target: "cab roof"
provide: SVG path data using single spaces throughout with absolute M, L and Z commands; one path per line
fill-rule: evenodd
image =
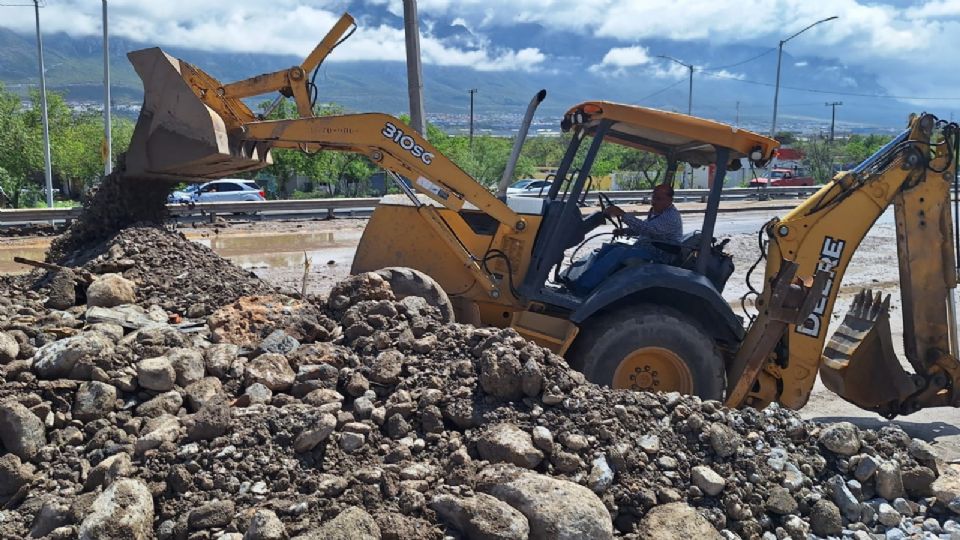
M 565 115 L 561 126 L 564 132 L 579 127 L 592 136 L 603 119 L 613 122 L 606 134 L 606 138 L 623 145 L 658 154 L 695 165 L 707 165 L 716 162 L 716 146 L 730 148 L 730 159 L 749 158 L 758 166 L 762 166 L 772 158 L 779 142 L 770 138 L 725 124 L 692 116 L 643 107 L 603 101 L 588 101 L 572 107 Z

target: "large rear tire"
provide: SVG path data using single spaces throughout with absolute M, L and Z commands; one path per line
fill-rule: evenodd
M 643 304 L 603 314 L 586 323 L 567 356 L 570 365 L 581 371 L 592 382 L 613 387 L 643 391 L 674 391 L 697 395 L 704 399 L 722 400 L 725 384 L 724 362 L 711 337 L 694 321 L 676 310 L 653 304 Z
M 422 297 L 432 306 L 438 309 L 444 322 L 455 322 L 453 307 L 449 298 L 438 282 L 423 272 L 407 267 L 388 267 L 375 271 L 389 283 L 397 300 L 410 296 Z

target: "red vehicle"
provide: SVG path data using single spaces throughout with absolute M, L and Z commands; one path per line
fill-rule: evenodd
M 751 180 L 750 187 L 759 187 L 764 185 L 775 186 L 810 186 L 814 185 L 814 181 L 813 177 L 807 175 L 801 170 L 797 170 L 782 168 L 771 169 L 765 177 L 756 178 Z

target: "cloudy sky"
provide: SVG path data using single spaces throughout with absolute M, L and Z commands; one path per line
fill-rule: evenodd
M 922 109 L 960 110 L 960 69 L 960 0 L 672 0 L 419 0 L 423 61 L 428 64 L 468 67 L 480 71 L 559 72 L 573 66 L 600 80 L 635 76 L 662 82 L 664 87 L 685 82 L 687 69 L 657 56 L 668 53 L 696 66 L 697 87 L 715 79 L 759 85 L 772 83 L 777 42 L 816 21 L 833 15 L 840 18 L 815 27 L 786 44 L 785 83 L 800 92 L 825 88 L 819 81 L 828 81 L 834 95 L 811 92 L 812 101 L 837 98 L 851 103 L 862 96 L 889 95 Z M 143 42 L 209 50 L 306 54 L 345 9 L 359 16 L 359 30 L 331 57 L 329 61 L 404 60 L 401 0 L 367 0 L 363 1 L 233 0 L 226 2 L 109 0 L 111 34 Z M 48 0 L 40 15 L 44 32 L 63 32 L 76 36 L 100 34 L 100 3 L 95 0 Z M 4 7 L 0 25 L 23 32 L 33 31 L 33 9 Z M 0 0 L 0 4 L 16 4 L 23 0 Z

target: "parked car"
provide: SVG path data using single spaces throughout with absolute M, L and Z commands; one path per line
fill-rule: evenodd
M 534 179 L 524 179 L 516 182 L 507 188 L 507 195 L 516 195 L 539 196 L 546 195 L 552 185 L 551 181 Z
M 198 202 L 203 203 L 222 202 L 265 201 L 265 191 L 252 180 L 242 179 L 221 179 L 199 185 L 192 193 L 182 192 L 174 192 L 170 198 L 186 196 L 186 202 Z M 178 200 L 172 202 L 182 202 Z
M 192 201 L 192 197 L 200 187 L 202 184 L 190 184 L 181 190 L 176 190 L 168 195 L 168 203 L 170 204 L 187 203 Z
M 766 176 L 752 179 L 750 183 L 750 187 L 759 187 L 764 185 L 773 186 L 810 186 L 814 185 L 814 181 L 813 177 L 805 175 L 802 171 L 796 171 L 789 169 L 772 169 Z

